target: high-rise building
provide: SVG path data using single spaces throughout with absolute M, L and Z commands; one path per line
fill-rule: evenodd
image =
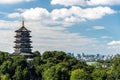
M 24 20 L 22 20 L 22 27 L 14 32 L 16 32 L 16 37 L 15 35 L 16 40 L 14 42 L 15 44 L 14 49 L 15 47 L 14 52 L 12 55 L 24 55 L 26 57 L 32 57 L 33 56 L 32 49 L 30 48 L 32 48 L 31 44 L 32 42 L 30 38 L 31 38 L 30 33 L 31 31 L 25 28 L 24 24 Z

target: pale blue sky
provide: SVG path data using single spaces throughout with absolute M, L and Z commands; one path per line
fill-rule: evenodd
M 98 54 L 96 53 L 105 54 L 113 54 L 120 53 L 120 2 L 117 0 L 88 0 L 90 1 L 84 0 L 34 0 L 3 0 L 5 1 L 0 1 L 0 37 L 1 37 L 0 44 L 0 50 L 5 51 L 11 52 L 12 53 L 14 49 L 13 50 L 14 42 L 13 44 L 15 33 L 13 32 L 21 26 L 21 17 L 24 17 L 26 27 L 32 31 L 31 35 L 34 37 L 32 39 L 33 43 L 33 52 L 34 50 L 38 50 L 41 52 L 48 50 L 61 50 L 66 52 L 70 52 L 79 53 L 84 52 L 87 54 Z

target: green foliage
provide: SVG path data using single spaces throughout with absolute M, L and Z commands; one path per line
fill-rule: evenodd
M 102 63 L 98 62 L 95 62 L 91 65 L 94 66 L 96 68 L 102 68 Z
M 15 68 L 15 73 L 13 77 L 13 80 L 22 80 L 23 78 L 23 74 L 22 76 L 23 72 L 21 68 L 21 66 L 17 66 L 16 70 Z
M 0 67 L 0 71 L 2 74 L 11 73 L 13 69 L 12 69 L 11 65 L 12 67 L 12 62 L 8 60 L 6 61 L 4 61 L 2 65 Z
M 37 65 L 39 66 L 34 67 L 36 68 L 36 72 L 35 72 L 38 79 L 41 79 L 42 78 L 43 68 L 44 67 Z
M 11 80 L 9 74 L 1 74 L 0 78 L 1 76 L 1 80 Z
M 86 63 L 76 59 L 77 58 L 72 57 L 68 55 L 64 52 L 60 51 L 46 51 L 41 55 L 39 51 L 35 51 L 34 53 L 35 55 L 33 59 L 28 62 L 24 56 L 10 56 L 8 53 L 4 52 L 0 52 L 0 80 L 119 80 L 120 78 L 120 55 L 117 55 L 113 60 L 103 61 L 102 60 L 98 61 L 92 65 L 90 66 L 86 64 Z M 111 65 L 112 64 L 111 68 L 109 65 L 109 64 Z
M 89 74 L 83 69 L 77 69 L 73 71 L 72 71 L 71 75 L 70 80 L 90 80 L 91 79 Z
M 118 56 L 114 57 L 113 61 L 112 59 L 113 64 L 112 69 L 110 70 L 112 70 L 110 74 L 112 77 L 113 78 L 117 80 L 120 79 L 120 55 L 116 55 Z
M 41 58 L 40 56 L 36 56 L 38 57 L 34 57 L 34 58 L 31 62 L 30 60 L 30 64 L 35 66 L 43 64 L 44 62 Z
M 107 79 L 107 75 L 106 71 L 107 73 L 106 69 L 98 68 L 94 70 L 92 74 L 93 80 L 106 80 Z
M 51 62 L 56 64 L 64 60 L 66 56 L 65 52 L 59 51 L 53 51 L 49 52 L 51 51 L 47 51 L 45 52 L 44 52 L 41 58 L 46 62 Z
M 58 77 L 57 73 L 56 75 L 56 70 L 54 66 L 50 68 L 45 71 L 43 75 L 43 79 L 46 80 L 58 80 L 57 76 Z
M 32 53 L 36 56 L 41 56 L 41 53 L 39 51 L 35 51 Z
M 44 71 L 43 75 L 43 79 L 46 80 L 69 80 L 69 71 L 67 67 L 68 66 L 65 66 L 64 62 L 63 64 L 61 63 L 59 64 L 58 64 L 49 68 L 48 69 Z
M 14 63 L 13 64 L 14 67 L 18 66 L 25 67 L 27 66 L 27 64 L 26 60 L 24 56 L 13 56 L 11 57 Z
M 22 75 L 23 73 L 23 76 L 24 80 L 30 80 L 30 76 L 28 68 L 26 68 L 28 67 L 24 68 Z
M 2 64 L 8 57 L 8 53 L 6 52 L 1 52 L 0 50 L 0 64 Z

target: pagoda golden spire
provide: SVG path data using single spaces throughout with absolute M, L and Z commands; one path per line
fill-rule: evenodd
M 24 18 L 22 18 L 22 27 L 24 27 Z

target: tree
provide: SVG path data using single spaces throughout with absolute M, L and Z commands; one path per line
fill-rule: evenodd
M 5 61 L 0 67 L 0 71 L 2 74 L 6 74 L 8 72 L 7 67 L 7 63 Z
M 9 73 L 11 76 L 13 73 L 12 62 L 9 60 L 5 61 L 4 61 L 2 65 L 0 67 L 0 72 L 3 74 Z
M 42 58 L 41 56 L 42 60 L 43 60 L 47 62 L 52 62 L 56 64 L 64 60 L 66 56 L 65 52 L 61 51 L 46 51 L 42 54 Z
M 40 65 L 44 63 L 44 62 L 41 58 L 40 56 L 36 56 L 38 57 L 34 57 L 33 60 L 32 59 L 29 63 L 34 66 Z
M 8 56 L 8 54 L 3 52 L 0 52 L 0 80 L 31 80 L 29 79 L 36 80 L 107 80 L 116 80 L 120 79 L 120 69 L 119 71 L 120 66 L 119 61 L 120 63 L 120 56 L 115 57 L 113 60 L 112 67 L 108 67 L 104 68 L 103 69 L 102 64 L 100 61 L 101 64 L 95 64 L 94 66 L 90 66 L 85 63 L 86 62 L 80 62 L 82 61 L 78 60 L 74 57 L 72 57 L 68 55 L 65 54 L 67 53 L 60 51 L 48 51 L 44 52 L 41 56 L 40 54 L 37 50 L 36 52 L 33 52 L 37 55 L 40 55 L 38 56 L 34 56 L 34 57 L 31 61 L 27 62 L 26 58 L 23 56 Z M 111 61 L 110 62 L 111 64 Z
M 25 80 L 23 78 L 23 72 L 21 68 L 21 66 L 17 66 L 17 69 L 16 67 L 15 73 L 13 77 L 13 80 L 23 80 L 21 79 Z
M 117 75 L 114 69 L 112 68 L 114 67 L 112 67 L 108 69 L 107 72 L 107 80 L 118 80 L 116 79 L 117 77 L 116 78 Z
M 1 76 L 1 80 L 11 80 L 9 74 L 1 74 L 0 78 Z
M 43 75 L 42 77 L 43 70 L 44 71 L 42 66 L 36 66 L 35 68 L 37 69 L 35 71 L 37 72 L 35 72 L 37 76 L 38 79 L 41 80 L 42 80 Z
M 27 62 L 25 57 L 23 56 L 11 56 L 11 57 L 13 61 L 13 65 L 14 67 L 19 66 L 23 67 L 23 68 L 27 66 Z
M 43 79 L 46 80 L 69 80 L 70 75 L 69 77 L 69 71 L 66 65 L 67 64 L 61 63 L 56 65 L 55 65 L 49 68 L 43 72 Z
M 90 75 L 83 69 L 77 69 L 73 71 L 72 70 L 70 80 L 90 80 Z
M 107 78 L 107 70 L 104 68 L 99 68 L 97 69 L 98 68 L 94 69 L 93 73 L 92 74 L 93 80 L 106 80 Z
M 92 62 L 92 66 L 94 66 L 96 68 L 102 68 L 102 63 L 98 62 L 94 62 L 93 64 Z
M 0 50 L 0 64 L 2 64 L 8 57 L 8 53 L 6 52 L 1 52 Z
M 55 66 L 52 67 L 44 71 L 43 75 L 43 79 L 46 80 L 58 80 L 58 75 L 56 75 L 56 71 Z
M 70 73 L 69 75 L 70 71 L 68 68 L 68 64 L 64 63 L 66 62 L 62 62 L 60 63 L 55 66 L 55 68 L 56 72 L 55 70 L 57 77 L 58 75 L 58 79 L 56 80 L 70 80 Z
M 30 76 L 28 68 L 26 67 L 23 71 L 22 75 L 23 73 L 23 79 L 26 80 L 30 80 Z
M 37 56 L 41 57 L 41 53 L 39 51 L 35 51 L 32 53 L 36 56 Z
M 116 80 L 120 79 L 120 55 L 117 55 L 117 56 L 113 58 L 112 62 L 113 62 L 111 74 L 110 74 L 112 77 L 113 78 L 117 79 Z

